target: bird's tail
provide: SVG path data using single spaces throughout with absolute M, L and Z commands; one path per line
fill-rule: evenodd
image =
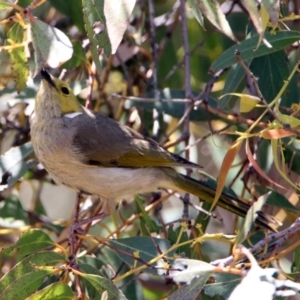
M 190 177 L 174 172 L 172 177 L 174 186 L 173 189 L 182 191 L 190 193 L 200 198 L 201 201 L 212 203 L 214 199 L 216 191 L 216 184 L 214 180 L 208 179 L 207 181 L 201 180 L 196 180 Z M 241 217 L 245 217 L 251 206 L 251 204 L 245 201 L 238 198 L 233 191 L 225 187 L 223 190 L 217 203 L 217 205 Z M 268 215 L 261 211 L 257 211 L 256 216 L 255 223 L 260 226 L 269 229 L 274 230 L 269 224 L 274 224 L 279 225 L 278 221 L 276 221 L 273 217 Z

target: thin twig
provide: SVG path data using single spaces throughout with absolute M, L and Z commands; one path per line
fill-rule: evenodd
M 164 23 L 166 27 L 167 27 L 165 36 L 164 37 L 161 41 L 158 48 L 158 55 L 161 55 L 167 43 L 170 39 L 174 30 L 176 27 L 178 20 L 179 12 L 180 2 L 179 0 L 175 2 L 172 8 L 164 17 L 165 21 L 160 23 Z M 171 22 L 170 20 L 171 18 Z
M 164 77 L 162 82 L 163 82 L 169 79 L 176 71 L 176 70 L 184 64 L 184 58 L 181 60 L 175 65 L 172 68 L 165 77 Z M 202 38 L 192 49 L 190 52 L 191 55 L 193 55 L 198 48 L 203 45 L 206 39 L 207 38 Z
M 164 145 L 169 139 L 170 136 L 184 123 L 186 119 L 189 115 L 193 107 L 191 106 L 189 106 L 189 110 L 188 108 L 184 113 L 184 114 L 173 129 L 169 132 L 165 138 L 165 139 L 160 143 Z M 179 138 L 178 140 L 172 143 L 172 147 L 174 145 L 176 145 L 183 140 Z M 168 148 L 171 147 L 171 145 L 169 144 L 164 147 Z M 188 150 L 187 148 L 186 150 Z
M 188 100 L 193 98 L 190 80 L 191 71 L 190 68 L 190 53 L 188 35 L 187 23 L 186 10 L 185 6 L 187 2 L 184 0 L 180 0 L 180 8 L 181 26 L 183 42 L 184 54 L 184 65 L 185 87 L 185 96 Z M 190 123 L 190 116 L 191 106 L 193 106 L 192 99 L 190 103 L 185 103 L 185 112 L 188 112 L 185 117 L 183 124 L 183 129 L 182 136 L 185 141 L 187 147 L 190 136 L 190 131 L 189 127 Z M 190 200 L 189 198 L 189 194 L 186 194 L 184 198 L 184 207 L 183 216 L 188 217 L 188 205 Z M 189 148 L 186 151 L 186 158 L 189 159 Z M 191 175 L 192 170 L 187 169 L 187 175 Z
M 117 99 L 122 99 L 139 102 L 152 103 L 162 102 L 163 103 L 191 103 L 191 100 L 189 99 L 184 98 L 184 99 L 179 98 L 169 99 L 162 99 L 159 97 L 155 99 L 156 98 L 147 98 L 131 96 L 125 96 L 116 94 L 112 94 L 110 97 L 110 100 Z
M 129 71 L 127 66 L 122 59 L 120 54 L 119 53 L 118 49 L 115 55 L 119 62 L 123 70 L 125 79 L 127 84 L 127 88 L 130 95 L 134 94 L 133 93 L 132 84 L 132 79 L 129 74 Z
M 228 68 L 226 68 L 218 71 L 214 74 L 212 76 L 208 82 L 207 83 L 204 89 L 196 98 L 196 99 L 200 99 L 199 100 L 195 102 L 195 106 L 199 106 L 204 101 L 208 101 L 209 97 L 210 94 L 214 85 L 214 84 L 224 72 L 226 72 Z
M 195 146 L 202 141 L 216 134 L 221 133 L 225 130 L 226 130 L 232 126 L 232 124 L 227 124 L 227 125 L 218 130 L 213 130 L 215 131 L 210 132 L 204 136 L 203 136 L 199 138 L 193 143 L 188 145 L 188 146 L 178 153 L 176 154 L 181 155 L 186 149 L 186 148 L 190 149 Z M 168 148 L 167 145 L 166 148 Z
M 105 86 L 108 81 L 114 56 L 115 55 L 110 55 L 110 56 L 107 61 L 106 67 L 104 71 L 104 73 L 102 77 L 102 81 L 101 82 L 99 80 L 98 85 L 100 82 L 99 90 L 99 95 L 95 105 L 95 110 L 98 111 L 101 103 L 104 98 L 105 92 Z M 98 76 L 96 78 L 98 81 Z M 110 106 L 109 108 L 111 109 Z
M 154 91 L 155 96 L 156 96 L 158 92 L 157 79 L 157 74 L 158 58 L 157 51 L 156 34 L 156 30 L 154 20 L 155 16 L 155 12 L 153 0 L 148 0 L 149 14 L 150 33 L 151 37 L 151 44 L 153 60 L 152 69 L 152 84 Z
M 278 249 L 281 245 L 292 237 L 298 234 L 300 230 L 300 218 L 298 218 L 291 226 L 279 232 L 276 232 L 269 235 L 265 238 L 261 240 L 256 244 L 253 247 L 249 248 L 249 251 L 256 256 L 264 252 L 266 248 L 269 251 L 274 249 Z M 233 263 L 234 258 L 232 255 L 228 257 L 223 259 L 219 259 L 210 263 L 213 265 L 218 265 L 227 266 Z

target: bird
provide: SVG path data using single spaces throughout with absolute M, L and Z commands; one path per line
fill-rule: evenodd
M 103 202 L 103 212 L 112 213 L 116 206 L 116 201 L 136 195 L 166 189 L 193 194 L 202 200 L 210 203 L 214 201 L 215 189 L 203 180 L 197 180 L 176 171 L 175 167 L 182 167 L 196 169 L 200 169 L 200 166 L 178 155 L 169 152 L 155 141 L 142 135 L 136 131 L 98 112 L 85 108 L 80 104 L 69 85 L 65 82 L 49 74 L 46 70 L 41 69 L 41 84 L 36 96 L 34 113 L 30 121 L 32 145 L 37 158 L 57 184 L 61 184 L 84 194 L 99 196 Z M 251 205 L 247 201 L 239 199 L 235 194 L 228 190 L 224 189 L 216 205 L 221 207 L 239 216 L 245 217 Z M 256 224 L 268 229 L 272 218 L 262 212 L 257 212 Z

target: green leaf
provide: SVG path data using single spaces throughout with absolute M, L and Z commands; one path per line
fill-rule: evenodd
M 283 92 L 282 98 L 280 102 L 280 106 L 286 107 L 290 108 L 292 104 L 297 103 L 298 103 L 299 93 L 298 83 L 297 78 L 298 80 L 297 74 L 295 74 L 290 81 L 284 93 Z M 293 68 L 293 66 L 298 62 L 290 58 L 294 55 L 290 55 L 289 58 L 289 66 Z
M 300 174 L 300 148 L 298 140 L 294 140 L 294 141 L 288 144 L 289 145 L 285 144 L 284 147 L 285 151 L 283 151 L 285 162 L 289 167 L 290 165 L 291 170 L 297 173 L 298 174 Z M 287 144 L 289 139 L 285 139 Z
M 275 98 L 282 87 L 285 81 L 289 75 L 289 70 L 286 55 L 284 49 L 271 54 L 256 58 L 251 62 L 250 68 L 255 77 L 258 78 L 258 84 L 261 92 L 268 103 L 269 103 Z
M 20 6 L 25 8 L 32 3 L 32 0 L 18 0 L 18 3 L 16 3 Z
M 204 18 L 202 13 L 200 9 L 198 9 L 197 2 L 194 0 L 188 0 L 188 3 L 196 19 L 199 23 L 202 28 L 205 29 L 204 24 Z
M 226 51 L 214 61 L 209 70 L 214 73 L 219 70 L 230 66 L 237 62 L 235 54 L 237 49 L 240 53 L 241 59 L 245 62 L 258 57 L 265 55 L 270 54 L 283 49 L 288 46 L 292 44 L 300 39 L 300 32 L 296 31 L 280 31 L 275 34 L 266 33 L 265 37 L 272 46 L 272 48 L 267 48 L 262 42 L 256 51 L 254 51 L 257 46 L 259 36 L 254 36 L 241 42 L 239 45 L 235 45 L 226 50 Z
M 170 247 L 170 243 L 168 240 L 148 237 L 135 236 L 137 237 L 132 237 L 120 239 L 112 240 L 109 241 L 110 245 L 116 249 L 116 252 L 121 259 L 130 266 L 139 266 L 143 265 L 143 262 L 149 262 L 156 257 L 159 253 L 156 246 L 158 246 L 162 252 L 167 251 Z M 134 257 L 134 252 L 138 250 L 139 258 L 142 261 L 137 261 Z M 168 256 L 172 256 L 174 252 L 168 254 Z M 148 268 L 147 271 L 152 272 L 154 271 Z M 128 255 L 125 254 L 128 253 Z
M 83 6 L 83 16 L 85 27 L 89 41 L 90 41 L 90 48 L 93 60 L 96 66 L 97 72 L 99 74 L 101 74 L 102 67 L 100 62 L 98 50 L 98 42 L 96 38 L 96 34 L 94 32 L 93 26 L 97 17 L 96 12 L 97 11 L 92 8 L 94 7 L 91 1 L 89 0 L 82 0 Z M 108 48 L 107 51 L 110 51 L 110 48 Z
M 101 289 L 99 294 L 99 289 L 95 288 L 93 284 L 88 280 L 87 280 L 84 278 L 82 278 L 82 280 L 83 286 L 88 294 L 89 295 L 87 295 L 90 300 L 94 300 L 101 299 L 101 296 L 103 292 L 103 290 Z M 84 272 L 88 274 L 91 274 L 100 276 L 102 275 L 97 268 L 89 264 L 80 262 L 79 265 L 79 269 Z M 79 260 L 83 260 L 85 258 L 83 257 Z
M 20 46 L 14 47 L 14 44 L 22 44 L 23 40 L 24 32 L 24 28 L 20 24 L 16 23 L 11 28 L 8 33 L 8 39 L 14 43 L 10 45 L 13 47 L 10 51 L 8 51 L 13 64 L 12 67 L 12 72 L 18 93 L 26 87 L 26 83 L 29 75 L 29 71 L 27 63 L 27 58 L 25 52 L 24 46 Z M 9 45 L 7 42 L 6 45 Z
M 237 63 L 233 65 L 229 71 L 228 75 L 227 75 L 224 87 L 222 91 L 222 95 L 224 95 L 230 93 L 242 91 L 244 85 L 241 85 L 242 81 L 243 81 L 245 76 L 245 72 L 243 68 L 238 64 Z M 232 109 L 232 108 L 236 107 L 237 102 L 235 97 L 231 95 L 226 95 L 219 100 L 218 104 L 220 108 Z M 248 66 L 249 62 L 245 64 Z
M 206 284 L 203 289 L 207 295 L 212 296 L 210 297 L 221 296 L 225 298 L 223 299 L 228 299 L 230 295 L 233 290 L 241 281 L 242 277 L 237 275 L 225 274 L 220 273 L 218 274 L 214 274 L 214 283 L 210 284 Z
M 74 68 L 78 67 L 86 62 L 86 55 L 82 47 L 81 42 L 77 41 L 73 41 L 75 42 L 72 42 L 74 52 L 73 53 L 72 58 L 62 65 L 62 68 Z
M 263 188 L 263 187 L 259 185 L 255 185 L 255 189 L 260 195 L 269 194 L 267 200 L 267 204 L 274 206 L 276 206 L 282 208 L 287 211 L 289 211 L 296 214 L 299 214 L 299 209 L 298 209 L 293 205 L 290 202 L 285 196 L 274 190 L 270 188 Z
M 206 214 L 205 213 L 200 211 L 195 221 L 195 224 L 201 224 L 201 230 L 204 232 L 206 232 L 207 227 L 211 218 Z M 201 206 L 202 208 L 203 209 L 209 212 L 210 211 L 211 211 L 212 204 L 207 202 L 203 202 Z
M 4 250 L 4 253 L 8 253 L 15 249 L 17 249 L 19 257 L 20 258 L 49 246 L 54 246 L 55 244 L 47 234 L 40 230 L 36 229 L 31 229 L 31 230 L 24 232 L 16 244 Z
M 294 273 L 299 272 L 300 272 L 300 246 L 298 245 L 295 249 L 293 256 L 292 272 Z
M 1 278 L 0 283 L 0 299 L 24 299 L 30 295 L 38 289 L 41 285 L 45 279 L 45 276 L 52 274 L 56 270 L 54 268 L 42 269 L 37 269 L 33 266 L 55 266 L 64 262 L 64 256 L 61 255 L 55 252 L 39 252 L 28 256 L 17 264 L 7 273 Z
M 102 297 L 97 299 L 101 299 L 119 300 L 125 300 L 127 299 L 119 289 L 113 284 L 111 280 L 102 277 L 97 275 L 89 274 L 85 274 L 81 273 L 80 276 L 90 283 L 95 289 L 99 294 Z M 82 266 L 84 271 L 84 267 L 82 264 L 81 268 Z M 105 292 L 106 296 L 103 295 Z
M 97 48 L 103 48 L 105 53 L 108 57 L 112 52 L 112 46 L 111 46 L 108 34 L 107 23 L 104 12 L 104 0 L 83 0 L 83 9 L 85 26 L 88 36 L 91 45 L 93 49 L 92 51 L 93 57 L 95 62 L 100 59 L 95 59 L 94 55 L 99 58 L 99 54 Z
M 151 219 L 146 211 L 145 212 L 144 206 L 142 203 L 143 199 L 141 197 L 137 196 L 135 197 L 135 201 L 137 208 L 138 212 L 142 214 L 141 223 L 143 234 L 144 235 L 148 235 L 147 232 L 148 232 L 145 228 L 146 225 L 151 233 L 154 232 L 158 233 L 160 229 L 160 226 L 159 226 L 152 220 Z
M 262 195 L 264 196 L 260 196 L 258 200 L 255 202 L 253 204 L 248 211 L 246 216 L 244 222 L 243 226 L 241 230 L 238 234 L 236 238 L 235 243 L 237 245 L 241 244 L 246 238 L 248 235 L 255 220 L 257 216 L 257 211 L 260 211 L 263 206 L 266 202 L 268 197 L 266 196 L 268 195 Z
M 243 2 L 250 16 L 251 20 L 253 24 L 256 29 L 257 33 L 262 37 L 263 37 L 264 29 L 262 23 L 261 16 L 258 11 L 257 4 L 255 0 L 247 0 Z
M 37 19 L 35 19 L 30 21 L 30 29 L 32 37 L 32 41 L 33 47 L 35 51 L 35 60 L 36 66 L 35 75 L 39 72 L 46 62 L 51 68 L 57 68 L 63 63 L 69 60 L 72 56 L 73 52 L 73 48 L 72 44 L 67 36 L 61 31 Z
M 267 200 L 267 204 L 274 206 L 276 206 L 284 209 L 285 210 L 292 212 L 298 215 L 299 215 L 299 209 L 298 209 L 293 205 L 292 205 L 286 197 L 279 193 L 275 191 L 272 191 Z
M 7 286 L 7 287 L 0 296 L 1 299 L 24 299 L 39 288 L 45 278 L 49 273 L 49 271 L 43 270 L 39 270 L 39 271 L 28 273 L 16 279 L 11 285 Z
M 84 25 L 82 11 L 82 0 L 72 0 L 72 3 L 68 2 L 69 1 L 54 0 L 50 0 L 50 4 L 66 16 L 71 19 L 72 23 L 74 23 L 78 28 L 81 32 L 84 32 Z
M 72 290 L 66 283 L 62 282 L 57 282 L 48 286 L 37 292 L 26 298 L 26 300 L 39 300 L 43 299 L 44 300 L 75 300 L 74 295 Z
M 102 268 L 107 262 L 107 260 L 105 256 L 103 261 L 99 258 L 95 257 L 91 255 L 86 255 L 79 258 L 78 257 L 78 261 L 79 265 L 81 263 L 88 265 L 95 270 L 97 270 L 97 272 L 91 274 L 95 274 L 102 275 L 98 270 L 102 269 Z M 102 256 L 99 257 L 103 258 Z
M 23 220 L 25 224 L 28 224 L 28 216 L 27 212 L 24 211 L 24 209 L 21 204 L 18 197 L 14 195 L 11 195 L 5 199 L 4 203 L 2 203 L 0 211 L 0 216 L 3 228 L 4 227 L 8 227 L 13 226 L 12 223 L 17 220 Z
M 136 0 L 120 0 L 116 2 L 112 1 L 94 0 L 83 0 L 84 14 L 84 20 L 89 39 L 92 44 L 95 40 L 99 48 L 103 48 L 106 55 L 115 54 L 118 47 L 122 39 L 135 4 Z
M 82 276 L 82 279 L 85 285 L 86 285 L 86 289 L 90 300 L 96 300 L 101 299 L 102 294 L 106 291 L 108 292 L 108 299 L 127 299 L 124 295 L 111 281 L 107 279 L 102 277 L 98 269 L 88 264 L 84 263 L 80 263 L 79 266 L 80 270 L 84 271 L 87 275 L 88 276 Z
M 258 153 L 257 160 L 258 164 L 260 167 L 264 172 L 264 173 L 268 174 L 273 164 L 273 160 L 272 153 L 271 145 L 269 141 L 265 139 L 262 139 L 258 147 Z M 261 194 L 264 194 L 266 192 L 261 192 Z
M 216 0 L 189 0 L 190 5 L 194 12 L 195 9 L 196 11 L 193 13 L 197 15 L 201 14 L 198 10 L 200 10 L 203 14 L 214 26 L 231 39 L 235 41 L 237 41 L 225 16 L 218 1 Z
M 33 154 L 33 150 L 31 142 L 29 142 L 21 146 L 12 148 L 5 153 L 5 154 L 0 157 L 0 175 L 2 179 L 2 184 L 1 188 L 6 188 L 13 185 L 15 183 L 26 173 L 28 169 L 32 166 L 33 162 L 25 162 L 25 159 Z
M 158 82 L 161 82 L 164 86 L 168 86 L 170 88 L 176 88 L 182 84 L 182 78 L 180 70 L 173 71 L 173 74 L 166 79 L 166 75 L 167 76 L 174 66 L 178 64 L 178 50 L 173 40 L 167 42 L 158 58 L 158 68 L 157 72 Z M 167 28 L 163 26 L 157 28 L 156 35 L 158 41 L 162 41 L 168 33 Z

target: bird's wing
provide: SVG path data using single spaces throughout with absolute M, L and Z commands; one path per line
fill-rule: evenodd
M 90 164 L 109 167 L 153 167 L 155 166 L 160 167 L 183 166 L 193 168 L 200 168 L 200 166 L 189 161 L 177 155 L 172 154 L 166 150 L 153 140 L 145 138 L 137 132 L 99 113 L 93 112 L 85 109 L 84 112 L 72 117 L 63 116 L 64 125 L 70 128 L 73 133 L 73 142 L 74 150 L 81 154 L 85 162 Z

